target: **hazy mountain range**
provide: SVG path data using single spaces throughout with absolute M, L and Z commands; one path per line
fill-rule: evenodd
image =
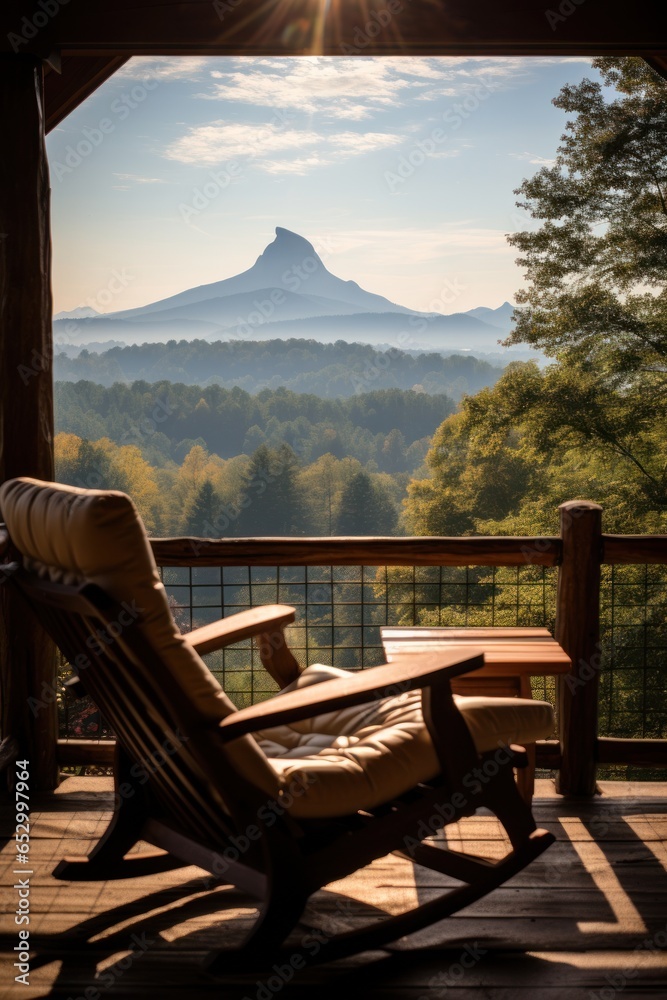
M 497 354 L 499 343 L 511 330 L 512 305 L 506 302 L 496 310 L 483 307 L 451 315 L 415 312 L 330 273 L 308 240 L 284 228 L 276 227 L 276 239 L 268 245 L 252 267 L 233 277 L 187 290 L 139 308 L 100 315 L 88 305 L 54 316 L 55 343 L 79 345 L 112 341 L 128 344 L 152 343 L 196 339 L 210 341 L 304 338 L 330 343 L 342 340 L 378 345 L 394 345 L 404 349 L 457 350 Z

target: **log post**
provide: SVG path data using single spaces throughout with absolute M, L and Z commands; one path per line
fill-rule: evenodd
M 562 760 L 557 780 L 557 790 L 563 794 L 592 796 L 596 789 L 596 769 L 600 643 L 600 570 L 602 555 L 601 506 L 589 501 L 572 501 L 560 505 L 562 549 L 562 561 L 559 568 L 556 621 L 556 638 L 573 661 L 571 673 L 558 677 L 559 722 Z
M 53 479 L 52 305 L 50 279 L 51 254 L 49 209 L 50 191 L 44 136 L 43 78 L 40 60 L 26 55 L 0 55 L 0 119 L 3 125 L 4 149 L 0 162 L 0 482 L 23 474 L 47 480 Z M 10 584 L 0 585 L 0 676 L 2 697 L 1 738 L 13 738 L 18 745 L 18 757 L 30 760 L 32 790 L 54 788 L 59 779 L 56 759 L 57 717 L 55 698 L 55 652 L 45 632 L 27 614 Z

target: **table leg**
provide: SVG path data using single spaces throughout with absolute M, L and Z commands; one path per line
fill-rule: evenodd
M 525 744 L 528 761 L 528 767 L 517 770 L 517 785 L 522 796 L 528 805 L 531 806 L 534 792 L 535 782 L 536 750 L 536 744 Z M 526 699 L 532 699 L 532 689 L 530 676 L 524 675 L 520 675 L 519 696 Z

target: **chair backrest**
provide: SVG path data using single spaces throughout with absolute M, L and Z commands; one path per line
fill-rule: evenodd
M 39 616 L 78 674 L 137 766 L 136 775 L 147 772 L 149 785 L 163 807 L 181 825 L 210 839 L 220 835 L 229 801 L 259 793 L 265 798 L 279 795 L 279 778 L 253 738 L 246 736 L 219 750 L 214 737 L 216 722 L 236 710 L 213 675 L 179 631 L 173 619 L 141 518 L 128 495 L 115 491 L 87 490 L 24 478 L 6 481 L 0 488 L 0 509 L 13 545 L 22 558 L 23 568 L 16 582 L 32 605 L 40 604 Z

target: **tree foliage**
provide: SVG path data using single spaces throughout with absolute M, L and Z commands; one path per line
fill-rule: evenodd
M 520 186 L 518 204 L 536 220 L 537 227 L 508 237 L 519 250 L 528 285 L 517 294 L 516 327 L 507 343 L 525 343 L 544 352 L 551 361 L 544 367 L 522 361 L 509 364 L 496 384 L 464 398 L 459 413 L 446 419 L 435 435 L 426 463 L 431 476 L 411 482 L 405 508 L 408 529 L 427 533 L 492 532 L 525 533 L 555 529 L 558 503 L 580 496 L 598 500 L 606 507 L 605 523 L 610 530 L 663 531 L 667 520 L 667 463 L 665 459 L 667 371 L 667 84 L 640 59 L 607 58 L 593 60 L 603 79 L 564 87 L 554 102 L 570 116 L 553 166 L 544 167 Z
M 336 534 L 344 536 L 349 535 L 389 535 L 395 532 L 397 520 L 396 511 L 385 489 L 377 482 L 373 482 L 367 473 L 359 471 L 349 481 L 342 492 L 336 520 Z
M 545 455 L 554 448 L 582 447 L 621 464 L 625 474 L 640 481 L 644 505 L 660 508 L 667 506 L 667 488 L 664 449 L 667 366 L 667 83 L 641 60 L 604 57 L 593 61 L 602 75 L 602 84 L 586 79 L 577 86 L 565 86 L 553 103 L 571 115 L 553 166 L 543 168 L 519 187 L 519 206 L 540 222 L 538 229 L 514 234 L 508 239 L 518 248 L 528 284 L 517 296 L 516 326 L 507 343 L 527 343 L 544 351 L 555 362 L 541 374 L 524 366 L 503 376 L 491 398 L 503 400 Z M 483 389 L 478 398 L 488 400 L 490 391 Z
M 487 361 L 461 354 L 447 356 L 440 352 L 410 351 L 391 348 L 384 350 L 366 344 L 345 342 L 323 343 L 307 339 L 289 338 L 259 342 L 241 340 L 211 342 L 198 339 L 120 346 L 96 352 L 69 347 L 61 349 L 54 359 L 55 378 L 60 381 L 76 382 L 84 379 L 110 388 L 115 383 L 130 383 L 137 380 L 152 382 L 168 380 L 189 385 L 209 386 L 213 384 L 226 389 L 238 387 L 254 395 L 263 389 L 286 388 L 296 393 L 306 393 L 329 399 L 351 397 L 370 391 L 393 388 L 409 390 L 420 386 L 423 392 L 448 395 L 458 399 L 464 391 L 470 393 L 491 384 L 499 377 L 501 369 Z M 394 339 L 388 331 L 386 341 Z
M 119 445 L 135 445 L 150 464 L 159 467 L 173 461 L 181 464 L 195 444 L 223 460 L 253 453 L 263 444 L 274 450 L 287 443 L 305 465 L 327 454 L 356 458 L 364 465 L 375 463 L 372 468 L 390 473 L 412 472 L 423 461 L 429 439 L 440 422 L 456 408 L 450 397 L 400 389 L 381 389 L 345 399 L 323 399 L 310 394 L 297 394 L 285 389 L 263 390 L 255 396 L 238 388 L 200 387 L 167 382 L 152 383 L 137 381 L 131 385 L 115 384 L 108 388 L 84 382 L 56 384 L 56 412 L 59 430 L 92 441 L 107 437 Z

